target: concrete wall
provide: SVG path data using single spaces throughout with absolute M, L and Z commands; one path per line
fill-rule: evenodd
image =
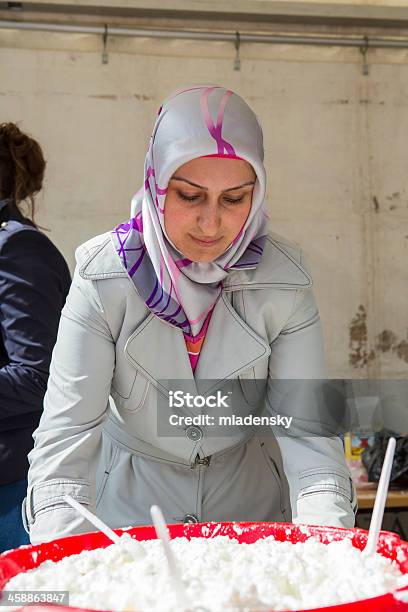
M 315 281 L 315 288 L 324 325 L 328 360 L 331 376 L 402 378 L 408 374 L 407 267 L 408 243 L 408 186 L 407 163 L 408 106 L 408 55 L 407 51 L 369 51 L 369 77 L 362 74 L 361 55 L 357 49 L 321 48 L 242 44 L 240 71 L 233 71 L 234 47 L 229 43 L 113 38 L 109 42 L 109 64 L 101 64 L 101 39 L 91 35 L 35 33 L 0 30 L 0 120 L 14 120 L 42 142 L 49 163 L 44 193 L 39 199 L 39 223 L 51 229 L 50 235 L 73 267 L 73 251 L 80 242 L 111 227 L 128 216 L 131 196 L 141 184 L 144 155 L 160 101 L 179 85 L 206 80 L 222 84 L 240 93 L 259 115 L 264 127 L 268 181 L 268 203 L 274 230 L 300 243 L 308 255 Z

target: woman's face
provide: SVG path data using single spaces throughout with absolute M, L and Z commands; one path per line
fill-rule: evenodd
M 245 223 L 251 209 L 253 189 L 256 177 L 253 167 L 245 160 L 222 158 L 196 158 L 179 167 L 170 179 L 164 207 L 164 219 L 166 232 L 170 240 L 185 257 L 196 262 L 209 262 L 214 260 L 229 247 Z

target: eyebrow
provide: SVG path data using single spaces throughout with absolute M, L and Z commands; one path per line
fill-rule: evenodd
M 208 190 L 208 188 L 194 183 L 184 178 L 176 176 L 174 176 L 169 180 L 176 180 L 185 182 L 193 186 L 201 189 Z M 225 190 L 224 191 L 224 192 L 236 190 L 245 186 L 251 185 L 255 185 L 255 181 L 250 181 L 245 183 L 238 186 L 229 188 Z

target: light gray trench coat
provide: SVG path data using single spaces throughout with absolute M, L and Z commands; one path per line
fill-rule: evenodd
M 273 381 L 289 379 L 324 379 L 325 373 L 321 324 L 311 288 L 312 281 L 299 248 L 276 234 L 269 234 L 261 261 L 255 270 L 230 271 L 214 311 L 194 376 L 191 369 L 182 331 L 150 313 L 121 264 L 108 233 L 93 238 L 76 249 L 77 265 L 73 283 L 63 312 L 53 356 L 42 418 L 34 434 L 35 446 L 29 455 L 29 484 L 22 515 L 33 543 L 95 529 L 64 502 L 63 495 L 70 494 L 113 527 L 151 523 L 149 509 L 152 504 L 160 504 L 167 522 L 250 520 L 289 521 L 353 527 L 357 497 L 344 458 L 341 440 L 337 437 L 310 437 L 248 434 L 238 427 L 232 436 L 213 436 L 205 427 L 181 427 L 181 436 L 159 436 L 157 430 L 157 398 L 168 397 L 167 380 L 214 381 L 213 390 L 226 380 L 266 382 L 261 400 L 273 410 L 278 393 Z

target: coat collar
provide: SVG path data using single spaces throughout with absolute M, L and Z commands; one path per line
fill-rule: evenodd
M 312 287 L 312 280 L 310 274 L 302 263 L 299 249 L 276 234 L 270 233 L 265 241 L 264 253 L 256 269 L 252 270 L 232 271 L 223 283 L 224 291 L 228 292 L 246 289 L 274 288 L 279 289 L 306 289 Z M 127 272 L 123 267 L 112 242 L 109 232 L 93 239 L 84 245 L 89 253 L 79 268 L 80 275 L 84 278 L 94 280 L 128 276 Z
M 17 206 L 13 204 L 13 200 L 9 198 L 7 199 L 0 200 L 0 222 L 16 221 L 25 224 L 35 227 L 34 223 L 28 218 L 24 217 Z
M 0 199 L 0 220 L 3 221 L 2 217 L 5 215 L 7 208 L 8 210 L 9 199 Z

